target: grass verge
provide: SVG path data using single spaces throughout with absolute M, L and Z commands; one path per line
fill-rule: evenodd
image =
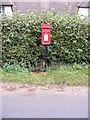
M 81 67 L 81 65 L 75 67 L 75 65 L 73 66 L 68 66 L 62 65 L 64 66 L 51 67 L 47 68 L 47 72 L 38 72 L 40 73 L 34 72 L 29 72 L 24 70 L 18 71 L 17 69 L 15 70 L 10 70 L 8 67 L 8 71 L 6 68 L 0 70 L 0 72 L 2 75 L 2 82 L 9 82 L 24 83 L 35 85 L 45 85 L 50 84 L 50 85 L 54 84 L 59 85 L 59 84 L 71 86 L 88 86 L 88 68 L 87 66 Z

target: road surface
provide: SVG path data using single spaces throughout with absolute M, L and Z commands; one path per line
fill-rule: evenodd
M 24 88 L 23 90 L 15 91 L 4 91 L 2 97 L 2 117 L 5 118 L 88 118 L 88 93 L 84 92 L 83 93 L 75 92 L 66 93 L 63 91 L 53 91 L 43 90 L 42 92 L 40 91 L 38 92 L 37 90 L 27 91 Z

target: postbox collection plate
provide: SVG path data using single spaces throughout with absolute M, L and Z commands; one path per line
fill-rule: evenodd
M 44 35 L 44 41 L 48 42 L 48 34 L 46 32 Z

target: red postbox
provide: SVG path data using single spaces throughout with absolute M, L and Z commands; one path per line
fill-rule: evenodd
M 42 45 L 50 45 L 50 37 L 51 25 L 49 24 L 42 24 Z

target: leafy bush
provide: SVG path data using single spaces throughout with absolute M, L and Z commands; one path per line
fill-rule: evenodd
M 44 23 L 50 23 L 51 25 L 51 43 L 49 47 L 48 45 L 47 60 L 48 64 L 54 64 L 62 62 L 69 63 L 74 63 L 74 62 L 78 63 L 87 62 L 88 60 L 88 40 L 87 42 L 88 36 L 88 29 L 86 19 L 82 20 L 76 15 L 68 16 L 68 14 L 64 13 L 62 15 L 58 14 L 58 12 L 54 10 L 50 11 L 46 11 L 42 10 L 40 14 L 40 16 L 36 11 L 34 12 L 30 12 L 26 14 L 20 15 L 22 14 L 17 13 L 11 17 L 9 18 L 5 17 L 1 20 L 2 24 L 2 54 L 3 66 L 5 66 L 7 64 L 18 64 L 21 66 L 27 67 L 30 68 L 36 68 L 41 67 L 42 62 L 44 58 L 44 48 L 41 43 L 41 24 Z

